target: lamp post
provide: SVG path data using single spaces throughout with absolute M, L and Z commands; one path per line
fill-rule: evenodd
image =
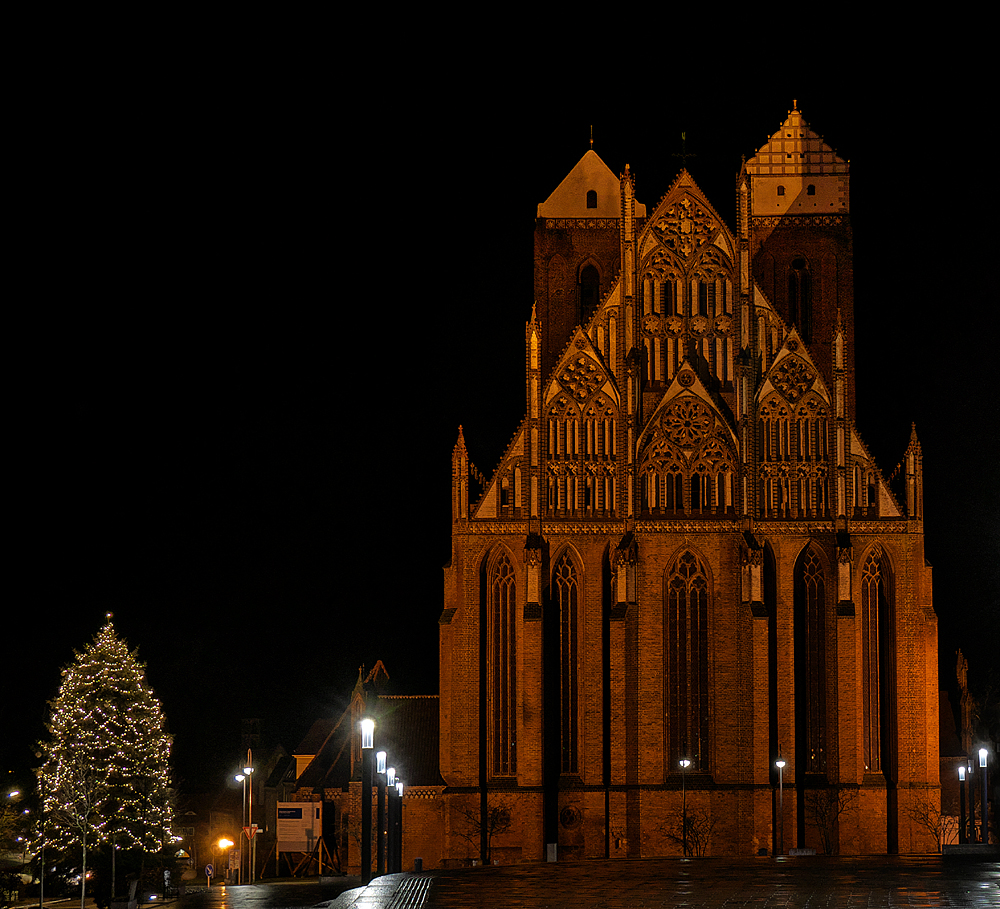
M 251 776 L 254 771 L 251 751 L 248 747 L 246 763 L 243 769 L 246 778 L 244 786 L 249 782 L 247 806 L 247 815 L 244 832 L 248 842 L 248 879 L 251 884 L 255 879 L 255 841 L 253 827 L 252 801 L 253 787 Z
M 372 809 L 371 805 L 373 766 L 373 748 L 374 720 L 366 717 L 361 722 L 362 778 L 362 832 L 361 855 L 361 879 L 363 885 L 367 885 L 371 879 L 371 855 Z
M 783 812 L 783 769 L 786 763 L 779 751 L 779 757 L 775 763 L 779 773 L 779 803 L 778 807 L 779 823 L 779 854 L 783 854 L 783 827 L 784 823 Z
M 692 762 L 688 759 L 683 757 L 679 762 L 682 772 L 682 820 L 683 854 L 686 858 L 688 854 L 688 828 L 686 806 L 686 771 Z
M 965 764 L 958 767 L 959 783 L 960 805 L 959 845 L 966 844 L 966 830 L 965 832 L 966 818 L 965 789 L 966 771 Z
M 989 841 L 988 818 L 988 794 L 987 781 L 988 771 L 987 767 L 988 753 L 986 747 L 979 748 L 979 766 L 981 770 L 981 822 L 980 826 L 981 832 L 981 841 L 983 845 L 987 845 Z
M 246 784 L 247 776 L 242 773 L 237 773 L 234 778 L 238 782 L 243 784 L 242 808 L 243 828 L 245 829 L 247 823 L 246 818 L 246 801 L 247 791 Z M 238 875 L 238 882 L 242 885 L 242 873 L 243 863 L 241 854 Z
M 395 807 L 396 781 L 395 768 L 390 766 L 386 771 L 387 799 L 387 817 L 386 821 L 387 831 L 387 842 L 386 865 L 387 873 L 395 873 L 396 864 L 394 829 L 396 805 Z
M 394 873 L 400 873 L 402 869 L 403 843 L 402 838 L 403 816 L 403 799 L 404 785 L 402 780 L 397 777 L 396 782 L 396 791 L 397 795 L 396 804 L 395 843 L 394 847 L 396 864 L 395 863 Z
M 377 809 L 376 872 L 377 876 L 383 876 L 386 872 L 385 804 L 386 782 L 386 760 L 387 756 L 385 751 L 377 751 L 376 756 L 377 794 Z

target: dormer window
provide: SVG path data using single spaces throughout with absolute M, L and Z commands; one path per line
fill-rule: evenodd
M 810 183 L 807 187 L 807 195 L 815 195 L 815 185 L 811 184 Z
M 597 192 L 594 190 L 588 190 L 586 196 L 586 207 L 589 209 L 597 209 Z
M 778 185 L 777 190 L 777 195 L 780 196 L 784 196 L 785 194 L 785 187 L 781 185 Z

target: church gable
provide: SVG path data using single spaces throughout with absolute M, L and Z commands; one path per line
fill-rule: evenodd
M 474 519 L 494 519 L 510 509 L 520 509 L 522 500 L 522 467 L 525 457 L 525 438 L 524 423 L 522 423 L 510 444 L 476 506 L 473 513 Z
M 738 456 L 737 440 L 731 426 L 686 360 L 638 440 L 641 507 L 643 514 L 669 514 L 706 515 L 727 513 L 733 509 L 733 479 L 737 472 Z
M 562 395 L 567 397 L 567 407 L 570 399 L 576 407 L 581 407 L 599 392 L 607 396 L 616 409 L 619 401 L 618 391 L 613 377 L 606 368 L 602 357 L 584 331 L 578 329 L 566 349 L 547 387 L 543 403 L 547 409 L 555 397 Z
M 614 511 L 617 449 L 616 437 L 620 416 L 620 395 L 613 376 L 583 330 L 577 329 L 545 389 L 542 402 L 542 436 L 545 441 L 544 505 L 548 514 L 574 515 L 581 511 L 585 514 L 606 515 Z
M 537 206 L 537 217 L 562 219 L 609 218 L 617 219 L 621 217 L 620 184 L 619 179 L 593 149 L 589 149 L 547 199 Z M 636 203 L 636 217 L 645 216 L 645 205 Z
M 782 347 L 776 354 L 765 375 L 758 394 L 758 401 L 762 402 L 775 392 L 794 408 L 811 391 L 829 406 L 831 398 L 820 373 L 813 362 L 806 348 L 798 336 L 797 330 L 793 328 L 789 332 Z
M 686 171 L 682 171 L 648 222 L 639 239 L 639 267 L 637 288 L 641 341 L 645 354 L 645 378 L 652 384 L 668 384 L 679 369 L 681 360 L 692 350 L 722 388 L 732 386 L 736 324 L 735 242 L 729 231 Z
M 852 474 L 852 495 L 850 505 L 855 516 L 902 517 L 902 511 L 893 493 L 856 429 L 852 427 L 850 431 L 850 446 L 849 461 Z

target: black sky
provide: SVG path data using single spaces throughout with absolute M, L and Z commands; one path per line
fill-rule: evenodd
M 266 733 L 292 749 L 315 716 L 339 710 L 359 670 L 381 657 L 400 692 L 435 693 L 442 564 L 449 558 L 449 456 L 461 422 L 474 464 L 489 475 L 523 415 L 523 332 L 532 304 L 532 229 L 535 210 L 586 151 L 592 124 L 595 149 L 615 173 L 631 165 L 638 199 L 653 208 L 678 172 L 681 130 L 687 133 L 688 169 L 730 225 L 739 164 L 780 127 L 795 97 L 805 118 L 852 166 L 859 429 L 886 474 L 901 459 L 914 420 L 924 449 L 927 557 L 933 566 L 944 673 L 961 645 L 975 673 L 996 654 L 1000 551 L 995 383 L 986 382 L 994 345 L 977 354 L 976 341 L 998 328 L 988 283 L 974 263 L 986 242 L 983 139 L 954 146 L 942 171 L 939 123 L 971 122 L 977 102 L 923 91 L 932 79 L 919 75 L 889 98 L 871 88 L 783 85 L 752 93 L 719 88 L 638 90 L 627 110 L 619 92 L 586 96 L 555 75 L 514 90 L 493 74 L 457 98 L 446 84 L 420 78 L 394 98 L 346 99 L 335 79 L 301 97 L 209 80 L 213 90 L 163 79 L 62 97 L 52 140 L 72 154 L 43 153 L 31 172 L 45 171 L 44 190 L 26 212 L 11 300 L 15 316 L 9 447 L 10 569 L 0 722 L 0 768 L 27 769 L 62 667 L 96 634 L 106 611 L 144 660 L 175 737 L 175 766 L 188 787 L 220 779 L 239 756 L 241 717 L 262 717 Z

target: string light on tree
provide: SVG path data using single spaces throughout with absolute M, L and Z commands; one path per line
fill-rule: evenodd
M 59 694 L 50 704 L 49 739 L 41 745 L 44 764 L 38 771 L 39 791 L 43 798 L 46 842 L 64 847 L 92 845 L 113 840 L 119 848 L 137 848 L 156 853 L 169 840 L 171 815 L 169 758 L 171 745 L 160 703 L 146 682 L 144 666 L 114 630 L 111 613 L 91 644 L 63 671 Z

